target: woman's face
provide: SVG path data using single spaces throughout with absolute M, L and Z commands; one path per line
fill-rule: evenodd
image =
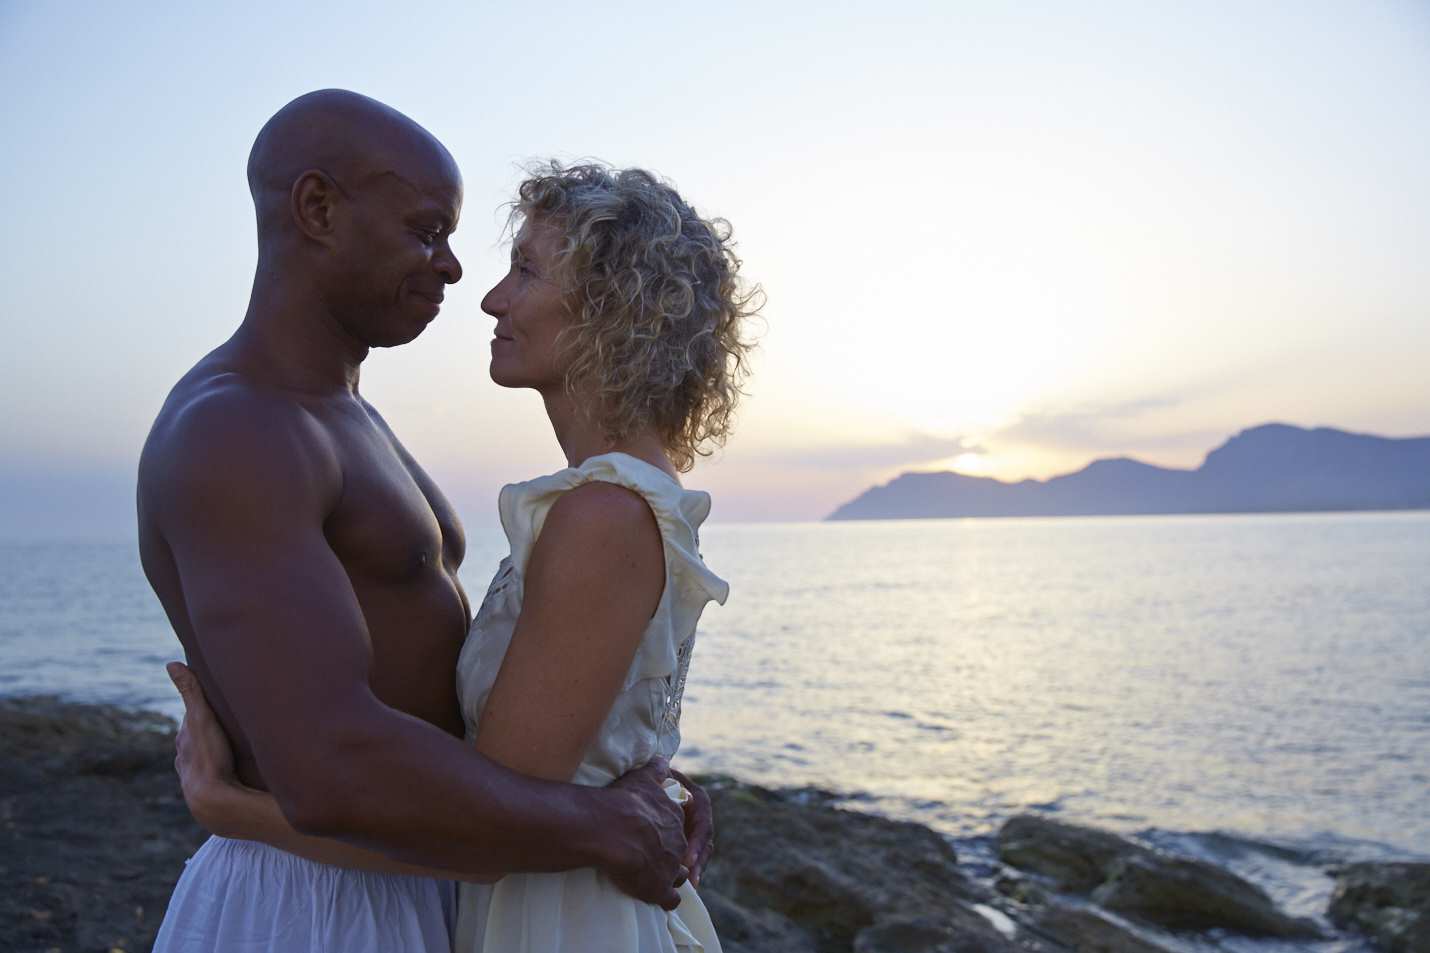
M 565 365 L 558 360 L 556 338 L 571 320 L 555 271 L 555 259 L 562 237 L 560 230 L 540 220 L 528 219 L 517 234 L 512 249 L 510 271 L 485 295 L 481 309 L 496 319 L 491 348 L 490 377 L 503 387 L 530 387 L 544 393 L 563 385 Z

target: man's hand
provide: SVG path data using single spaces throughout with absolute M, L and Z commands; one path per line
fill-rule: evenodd
M 689 881 L 697 888 L 714 848 L 713 808 L 709 797 L 703 789 L 681 772 L 671 769 L 669 774 L 682 784 L 691 796 L 683 805 L 687 848 L 681 863 L 689 870 Z
M 667 760 L 657 757 L 646 765 L 627 773 L 605 790 L 620 795 L 615 799 L 613 861 L 606 866 L 606 872 L 621 889 L 638 899 L 672 910 L 681 902 L 676 887 L 687 879 L 689 871 L 681 861 L 687 851 L 684 810 L 664 791 L 663 784 L 671 774 Z

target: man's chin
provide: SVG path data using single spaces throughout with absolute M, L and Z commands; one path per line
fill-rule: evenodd
M 385 329 L 382 336 L 369 342 L 369 347 L 376 348 L 390 348 L 402 346 L 415 340 L 427 329 L 429 322 L 422 322 L 403 329 Z

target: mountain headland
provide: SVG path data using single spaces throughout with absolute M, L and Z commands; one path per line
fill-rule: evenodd
M 1242 431 L 1209 453 L 1198 469 L 1161 468 L 1126 457 L 1098 459 L 1079 471 L 1042 480 L 1028 479 L 1014 483 L 951 472 L 911 472 L 868 490 L 832 512 L 828 520 L 1281 512 L 1430 509 L 1430 437 L 1390 438 L 1326 428 L 1308 429 L 1274 422 Z

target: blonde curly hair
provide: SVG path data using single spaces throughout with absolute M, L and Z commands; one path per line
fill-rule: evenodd
M 610 440 L 619 440 L 649 426 L 659 434 L 675 468 L 684 472 L 727 440 L 749 370 L 751 343 L 742 336 L 744 320 L 758 313 L 764 297 L 758 286 L 746 288 L 738 275 L 741 262 L 733 250 L 730 223 L 720 218 L 703 219 L 672 187 L 643 169 L 616 169 L 598 162 L 564 166 L 554 160 L 529 168 L 511 208 L 509 229 L 514 233 L 525 220 L 553 225 L 563 238 L 554 263 L 572 321 L 558 336 L 568 394 L 594 385 L 598 405 L 593 410 Z

